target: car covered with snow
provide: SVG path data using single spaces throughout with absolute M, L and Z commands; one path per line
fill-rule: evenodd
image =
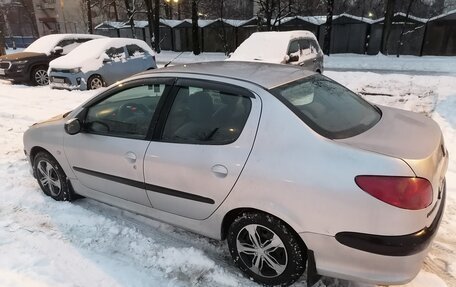
M 91 41 L 79 46 L 67 55 L 51 62 L 49 68 L 50 86 L 54 88 L 87 90 L 85 89 L 94 89 L 109 85 L 137 73 L 156 68 L 155 54 L 149 46 L 142 40 L 126 38 L 104 38 Z
M 314 34 L 308 31 L 302 30 L 295 31 L 271 32 L 255 32 L 240 45 L 231 55 L 228 61 L 249 61 L 296 65 L 309 70 L 323 73 L 323 53 Z
M 77 194 L 188 229 L 214 239 L 227 239 L 229 250 L 236 264 L 247 276 L 264 285 L 289 285 L 296 281 L 307 268 L 308 287 L 321 275 L 385 285 L 406 283 L 416 276 L 439 226 L 443 214 L 446 193 L 445 178 L 449 157 L 439 125 L 424 115 L 372 104 L 327 77 L 289 65 L 226 61 L 177 66 L 141 73 L 109 87 L 69 113 L 32 126 L 24 133 L 24 149 L 41 189 L 55 200 L 74 200 Z
M 93 39 L 101 38 L 104 36 L 85 34 L 52 34 L 40 38 L 35 41 L 23 51 L 21 52 L 0 56 L 0 79 L 5 79 L 20 83 L 29 83 L 35 85 L 47 85 L 49 81 L 47 73 L 49 62 L 59 57 L 67 54 L 81 44 Z

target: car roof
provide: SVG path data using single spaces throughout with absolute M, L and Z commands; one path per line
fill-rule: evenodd
M 163 73 L 179 73 L 223 77 L 250 82 L 261 86 L 267 89 L 270 89 L 287 83 L 293 81 L 310 76 L 315 74 L 315 72 L 306 70 L 302 68 L 291 65 L 256 62 L 230 61 L 218 61 L 214 62 L 207 62 L 173 66 L 147 71 L 138 75 L 151 75 Z

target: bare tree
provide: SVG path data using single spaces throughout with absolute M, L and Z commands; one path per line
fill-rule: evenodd
M 407 9 L 405 19 L 401 29 L 401 31 L 398 42 L 397 43 L 397 56 L 398 58 L 401 53 L 403 44 L 403 38 L 405 31 L 407 23 L 413 3 L 416 1 L 414 0 L 409 0 L 408 8 Z
M 5 22 L 4 18 L 3 9 L 1 9 L 0 14 L 0 56 L 6 54 L 5 43 Z
M 200 1 L 201 0 L 192 0 L 191 6 L 192 24 L 192 39 L 193 53 L 198 56 L 201 52 L 199 42 L 199 29 L 198 22 L 199 18 L 198 11 L 198 5 Z
M 260 6 L 259 12 L 257 16 L 261 19 L 264 19 L 265 25 L 266 30 L 269 31 L 273 30 L 280 22 L 283 18 L 288 16 L 292 14 L 290 11 L 290 3 L 286 0 L 256 0 L 256 3 Z
M 381 45 L 380 49 L 381 53 L 387 55 L 388 53 L 388 47 L 387 49 L 389 37 L 392 29 L 392 23 L 394 15 L 395 9 L 395 0 L 387 0 L 386 8 L 385 12 L 383 28 L 382 34 Z
M 125 7 L 127 12 L 127 21 L 129 22 L 132 35 L 133 38 L 136 38 L 134 16 L 136 12 L 135 0 L 132 0 L 132 3 L 130 3 L 130 0 L 124 0 Z
M 91 34 L 93 34 L 93 30 L 92 15 L 92 7 L 91 0 L 86 0 L 87 10 L 87 18 L 88 32 Z
M 147 18 L 148 22 L 149 30 L 150 41 L 152 42 L 150 44 L 152 47 L 153 43 L 154 35 L 153 31 L 154 23 L 154 17 L 153 13 L 152 0 L 144 0 L 144 3 L 146 7 Z
M 331 40 L 332 24 L 334 9 L 334 0 L 325 0 L 326 4 L 327 13 L 326 16 L 325 31 L 323 47 L 323 50 L 326 55 L 330 55 Z
M 154 48 L 157 53 L 159 53 L 161 52 L 160 43 L 160 28 L 159 30 L 160 21 L 159 16 L 160 18 L 160 2 L 159 0 L 155 0 L 154 3 Z

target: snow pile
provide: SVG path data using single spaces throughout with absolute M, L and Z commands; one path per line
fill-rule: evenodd
M 22 150 L 22 134 L 31 124 L 72 109 L 94 95 L 95 91 L 63 91 L 40 87 L 14 86 L 0 80 L 0 120 L 0 183 L 0 287 L 46 287 L 87 286 L 111 287 L 130 286 L 134 287 L 151 286 L 258 286 L 241 275 L 240 271 L 233 265 L 225 242 L 216 241 L 140 216 L 87 199 L 69 203 L 56 202 L 43 195 L 36 181 L 28 172 L 29 167 Z M 426 76 L 394 75 L 353 72 L 327 72 L 328 76 L 346 85 L 357 92 L 363 92 L 368 100 L 381 104 L 422 112 L 434 118 L 441 125 L 450 154 L 449 170 L 447 175 L 448 189 L 447 206 L 441 226 L 420 273 L 407 287 L 456 287 L 456 220 L 456 119 L 456 76 Z M 371 285 L 325 277 L 315 286 L 322 287 L 373 287 Z M 295 286 L 306 287 L 304 276 Z
M 355 54 L 333 54 L 324 58 L 324 66 L 326 70 L 368 70 L 373 71 L 377 70 L 390 71 L 404 71 L 414 73 L 427 72 L 456 73 L 456 57 L 440 56 L 424 56 L 422 57 L 401 55 L 399 58 L 394 55 L 387 56 L 380 54 L 374 56 Z

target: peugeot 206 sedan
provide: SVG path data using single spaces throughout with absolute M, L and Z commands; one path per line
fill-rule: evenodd
M 298 279 L 307 267 L 307 279 L 311 284 L 321 275 L 384 284 L 404 283 L 415 277 L 437 231 L 444 208 L 445 196 L 445 173 L 449 162 L 440 127 L 431 119 L 419 114 L 370 104 L 346 88 L 324 76 L 289 65 L 241 62 L 216 62 L 172 67 L 141 73 L 110 87 L 71 112 L 32 126 L 24 135 L 25 152 L 33 168 L 33 173 L 44 193 L 57 200 L 71 200 L 80 195 L 185 228 L 214 239 L 226 239 L 235 264 L 249 277 L 264 285 L 289 285 Z

